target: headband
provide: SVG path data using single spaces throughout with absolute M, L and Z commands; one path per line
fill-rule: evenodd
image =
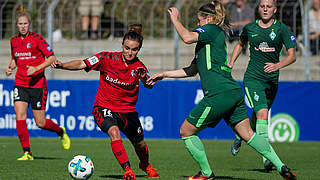
M 211 13 L 203 11 L 200 10 L 199 12 L 209 15 L 214 15 L 214 13 Z

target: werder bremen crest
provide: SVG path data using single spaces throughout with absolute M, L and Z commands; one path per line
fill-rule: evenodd
M 274 31 L 274 29 L 272 29 L 272 31 L 269 35 L 269 36 L 273 41 L 275 39 L 276 35 Z
M 257 92 L 254 92 L 254 93 L 254 99 L 255 101 L 259 101 L 259 95 L 255 93 Z

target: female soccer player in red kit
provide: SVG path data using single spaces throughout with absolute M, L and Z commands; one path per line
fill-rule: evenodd
M 135 175 L 131 168 L 127 154 L 122 143 L 120 131 L 124 133 L 134 146 L 137 155 L 140 161 L 139 168 L 146 172 L 148 178 L 159 178 L 158 171 L 149 164 L 149 157 L 148 148 L 144 140 L 143 130 L 135 107 L 137 101 L 139 89 L 139 79 L 145 86 L 150 89 L 154 86 L 145 84 L 149 76 L 146 66 L 140 61 L 137 55 L 142 45 L 143 37 L 141 34 L 142 26 L 139 24 L 130 25 L 129 31 L 124 35 L 122 43 L 122 52 L 108 52 L 104 51 L 83 60 L 74 60 L 69 62 L 63 63 L 57 60 L 50 67 L 71 70 L 79 70 L 84 69 L 87 71 L 95 70 L 100 72 L 100 77 L 99 86 L 94 104 L 93 113 L 96 123 L 102 131 L 108 134 L 111 140 L 111 147 L 114 155 L 125 172 L 123 178 L 126 180 L 135 180 Z
M 24 7 L 20 6 L 17 11 L 16 25 L 18 26 L 19 34 L 11 39 L 11 51 L 12 59 L 6 71 L 7 76 L 11 75 L 17 66 L 17 71 L 15 76 L 14 99 L 14 107 L 16 114 L 16 128 L 19 139 L 24 152 L 24 155 L 16 160 L 32 160 L 34 159 L 31 153 L 29 141 L 29 135 L 26 123 L 28 105 L 31 104 L 33 114 L 36 124 L 39 128 L 54 132 L 56 132 L 60 138 L 63 148 L 67 150 L 70 149 L 70 140 L 66 133 L 64 127 L 60 127 L 50 119 L 45 119 L 45 112 L 47 96 L 47 84 L 44 69 L 50 65 L 56 59 L 50 46 L 39 34 L 29 31 L 29 27 L 31 23 L 30 16 Z

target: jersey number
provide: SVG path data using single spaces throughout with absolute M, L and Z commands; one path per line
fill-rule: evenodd
M 107 109 L 103 109 L 102 112 L 103 110 L 103 116 L 106 117 L 112 117 L 112 115 L 111 110 Z

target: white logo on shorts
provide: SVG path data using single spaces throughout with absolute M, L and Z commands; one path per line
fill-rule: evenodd
M 18 88 L 14 88 L 14 100 L 19 100 L 20 99 L 18 91 Z
M 37 108 L 41 108 L 41 102 L 39 100 L 37 103 Z
M 138 134 L 140 134 L 142 130 L 141 131 L 141 127 L 139 127 L 137 131 Z

